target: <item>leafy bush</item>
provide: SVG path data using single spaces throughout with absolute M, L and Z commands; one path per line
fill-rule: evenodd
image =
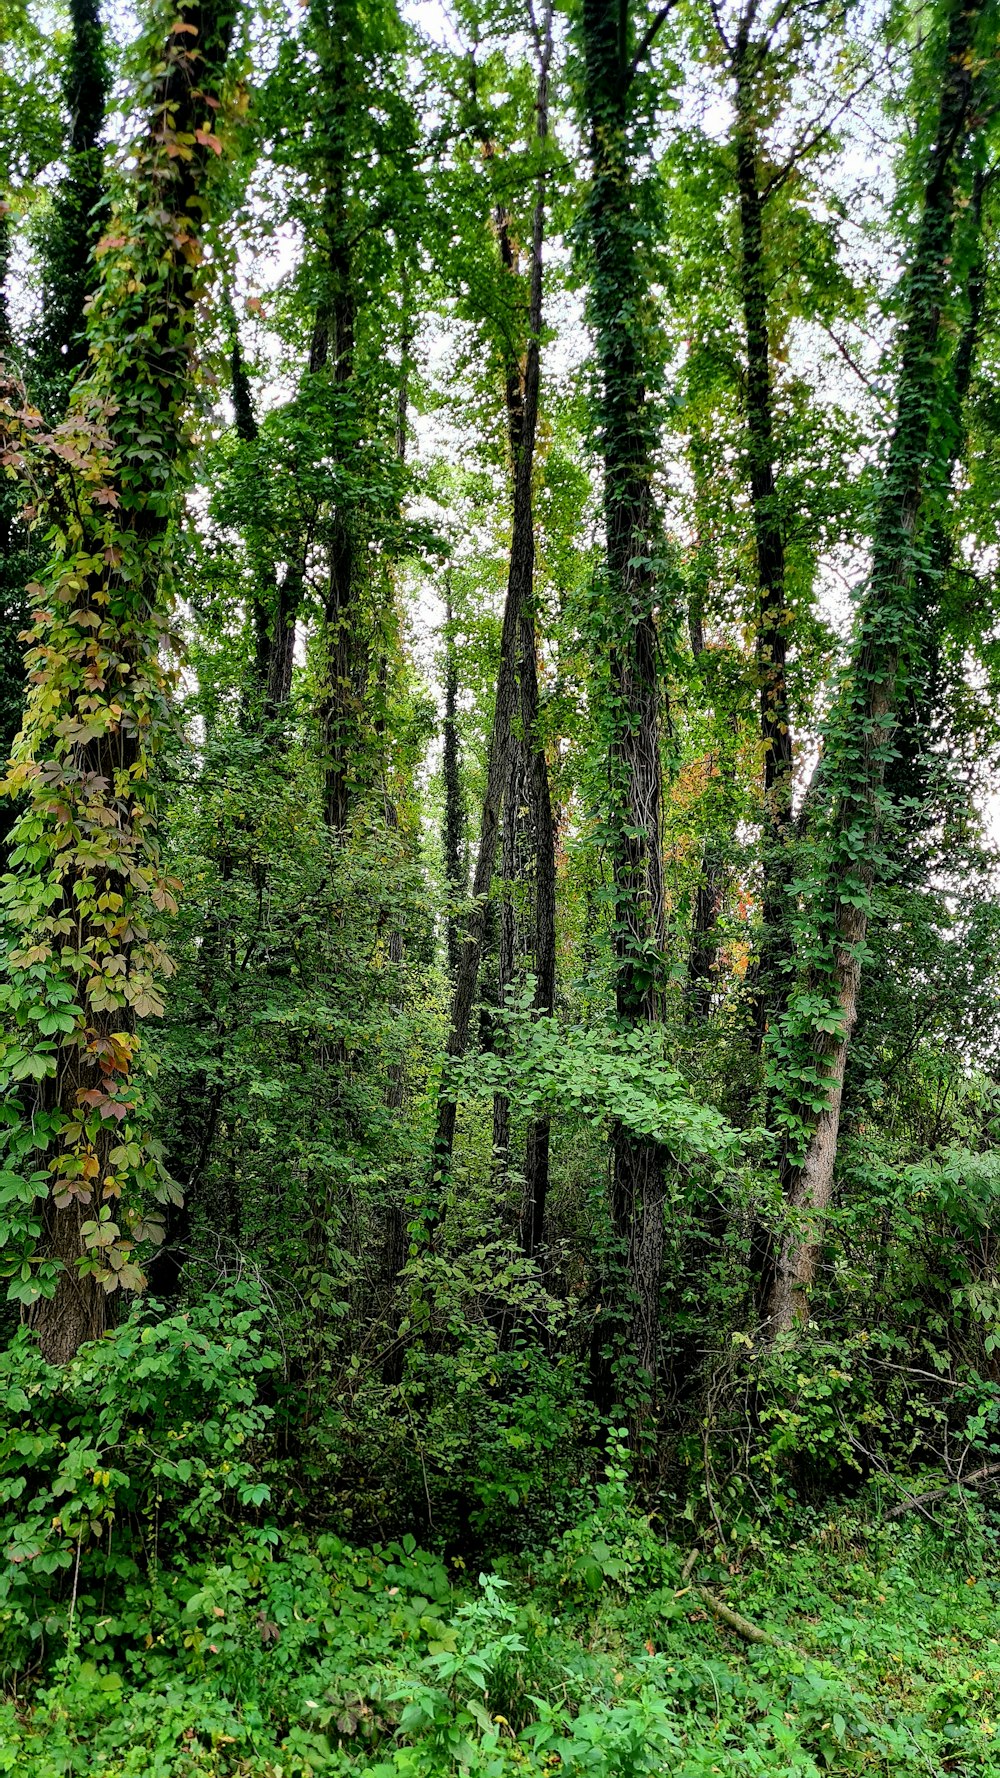
M 0 1394 L 4 1415 L 0 1437 L 0 1617 L 4 1669 L 9 1672 L 36 1661 L 47 1640 L 65 1633 L 74 1619 L 140 1572 L 152 1578 L 165 1557 L 172 1559 L 267 1504 L 269 1491 L 256 1462 L 272 1411 L 260 1398 L 261 1384 L 279 1364 L 252 1293 L 244 1286 L 225 1303 L 212 1295 L 192 1310 L 158 1320 L 143 1307 L 101 1341 L 85 1346 L 66 1368 L 48 1366 L 25 1329 L 0 1356 Z M 102 1633 L 113 1637 L 118 1623 L 112 1611 Z

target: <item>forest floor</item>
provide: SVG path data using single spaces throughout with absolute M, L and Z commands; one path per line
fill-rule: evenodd
M 57 1655 L 44 1684 L 18 1686 L 0 1708 L 0 1772 L 42 1778 L 70 1773 L 95 1778 L 311 1778 L 330 1773 L 370 1778 L 499 1778 L 556 1772 L 578 1778 L 632 1778 L 652 1772 L 676 1778 L 819 1778 L 819 1774 L 1000 1774 L 1000 1563 L 987 1573 L 989 1538 L 943 1533 L 911 1518 L 867 1534 L 845 1513 L 770 1548 L 758 1536 L 729 1566 L 709 1562 L 685 1577 L 683 1550 L 656 1540 L 647 1521 L 603 1528 L 589 1520 L 533 1561 L 502 1562 L 485 1574 L 420 1550 L 412 1538 L 363 1551 L 332 1537 L 247 1531 L 210 1561 L 192 1559 L 136 1580 L 114 1611 L 79 1593 L 69 1649 Z M 773 1639 L 755 1643 L 721 1619 L 698 1589 L 704 1586 Z

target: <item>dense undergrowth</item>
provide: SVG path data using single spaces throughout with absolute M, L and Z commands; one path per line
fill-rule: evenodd
M 0 1770 L 37 1778 L 68 1772 L 94 1778 L 304 1778 L 327 1773 L 438 1778 L 459 1770 L 482 1775 L 555 1772 L 624 1778 L 643 1773 L 811 1778 L 822 1773 L 1000 1773 L 1000 1637 L 997 1627 L 998 1574 L 986 1533 L 966 1525 L 955 1543 L 919 1521 L 872 1532 L 854 1512 L 778 1543 L 757 1541 L 698 1572 L 782 1643 L 749 1645 L 714 1618 L 682 1575 L 682 1551 L 627 1507 L 613 1484 L 591 1518 L 535 1557 L 480 1576 L 418 1547 L 412 1537 L 364 1550 L 331 1535 L 263 1529 L 233 1538 L 208 1560 L 163 1560 L 153 1582 L 126 1584 L 113 1601 L 78 1595 L 72 1626 L 53 1635 L 51 1675 L 29 1698 L 15 1679 L 0 1718 Z
M 839 1484 L 810 1487 L 806 1450 L 817 1464 L 838 1421 L 835 1365 L 819 1340 L 797 1346 L 794 1415 L 776 1413 L 782 1367 L 773 1365 L 771 1419 L 762 1411 L 758 1492 L 770 1481 L 766 1513 L 754 1511 L 754 1491 L 712 1470 L 721 1505 L 680 1452 L 674 1473 L 639 1478 L 623 1429 L 607 1433 L 603 1449 L 541 1533 L 525 1499 L 520 1543 L 508 1519 L 456 1515 L 446 1476 L 431 1469 L 421 1531 L 349 1541 L 344 1494 L 322 1496 L 276 1432 L 291 1385 L 249 1284 L 240 1309 L 209 1297 L 199 1312 L 138 1315 L 62 1369 L 46 1365 L 25 1333 L 4 1354 L 0 1513 L 4 1559 L 0 1584 L 0 1770 L 29 1778 L 316 1778 L 325 1773 L 431 1778 L 542 1775 L 811 1778 L 811 1774 L 1000 1774 L 1000 1560 L 993 1518 L 968 1492 L 940 1490 L 932 1501 L 892 1515 L 919 1490 L 913 1475 L 839 1470 Z M 357 1528 L 377 1515 L 377 1490 L 358 1484 Z M 713 1600 L 745 1619 L 742 1632 L 717 1614 Z M 565 1471 L 580 1470 L 579 1454 L 566 1450 Z

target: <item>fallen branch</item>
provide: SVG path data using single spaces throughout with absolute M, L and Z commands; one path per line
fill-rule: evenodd
M 693 1590 L 713 1615 L 747 1641 L 756 1644 L 766 1644 L 789 1649 L 793 1646 L 773 1633 L 753 1623 L 727 1605 L 704 1586 L 696 1585 Z
M 951 1493 L 954 1488 L 977 1487 L 1000 1474 L 1000 1463 L 994 1463 L 982 1467 L 967 1476 L 953 1480 L 916 1496 L 909 1496 L 902 1502 L 890 1509 L 886 1515 L 887 1519 L 894 1519 L 902 1516 L 912 1509 L 921 1508 L 927 1503 L 937 1500 Z
M 698 1582 L 690 1586 L 683 1585 L 677 1597 L 688 1591 L 696 1595 L 714 1616 L 748 1642 L 755 1644 L 763 1644 L 786 1650 L 807 1659 L 812 1658 L 807 1652 L 771 1631 L 755 1624 L 721 1600 L 709 1589 Z M 689 1553 L 682 1570 L 682 1582 L 687 1583 L 701 1552 L 695 1548 Z

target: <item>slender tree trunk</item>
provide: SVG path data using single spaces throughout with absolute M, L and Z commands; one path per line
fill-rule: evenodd
M 732 758 L 724 743 L 709 753 L 704 801 L 706 827 L 692 916 L 687 975 L 689 1012 L 697 1019 L 706 1019 L 711 1009 L 712 994 L 717 984 L 721 948 L 719 922 L 732 872 L 730 852 L 736 822 L 733 807 L 736 776 Z M 699 527 L 687 613 L 688 636 L 692 658 L 707 695 L 710 687 L 705 671 L 709 659 L 704 630 L 705 601 L 714 566 L 714 552 L 708 527 L 702 533 L 700 513 L 709 500 L 708 471 L 711 449 L 708 438 L 695 432 L 688 441 L 695 495 L 696 521 Z M 728 731 L 735 737 L 739 731 L 734 711 L 725 718 Z M 713 711 L 715 723 L 719 722 L 719 711 Z
M 464 896 L 467 888 L 467 876 L 464 860 L 465 834 L 465 811 L 462 790 L 457 715 L 458 683 L 458 665 L 454 637 L 454 615 L 449 584 L 446 594 L 445 621 L 445 706 L 443 729 L 443 756 L 442 763 L 444 799 L 443 846 L 444 877 L 448 906 L 446 930 L 446 949 L 449 977 L 455 983 L 459 957 L 459 925 L 455 910 L 455 903 Z
M 534 1009 L 538 1015 L 553 1016 L 555 1009 L 556 963 L 556 827 L 544 740 L 539 728 L 539 697 L 534 614 L 528 610 L 521 615 L 521 724 L 527 750 L 527 780 L 534 854 L 533 960 L 535 979 Z M 528 1123 L 525 1152 L 525 1189 L 521 1223 L 521 1246 L 526 1256 L 532 1257 L 542 1244 L 549 1182 L 550 1119 L 542 1117 Z
M 711 1007 L 711 998 L 718 978 L 719 950 L 718 922 L 722 911 L 728 873 L 724 849 L 717 836 L 709 834 L 704 842 L 699 879 L 696 891 L 688 963 L 689 994 L 692 1011 L 700 1018 L 708 1017 Z
M 265 714 L 273 714 L 284 699 L 279 696 L 273 699 L 272 692 L 280 689 L 284 681 L 284 659 L 287 630 L 281 610 L 281 590 L 275 563 L 269 559 L 258 567 L 259 585 L 253 590 L 251 614 L 254 642 L 253 674 L 256 685 L 263 696 Z M 254 446 L 259 438 L 259 427 L 254 407 L 251 387 L 243 357 L 235 313 L 230 310 L 229 319 L 232 340 L 230 358 L 232 396 L 236 434 L 244 442 Z M 264 489 L 261 496 L 266 501 L 267 495 Z
M 463 1056 L 467 1045 L 484 939 L 486 912 L 496 860 L 513 716 L 517 706 L 517 681 L 515 655 L 518 632 L 518 612 L 526 568 L 529 578 L 532 570 L 533 542 L 526 561 L 523 534 L 518 525 L 518 507 L 524 503 L 524 461 L 518 467 L 515 501 L 515 522 L 500 643 L 500 656 L 494 711 L 487 756 L 487 778 L 481 813 L 479 846 L 473 875 L 470 910 L 463 916 L 455 976 L 446 1053 L 450 1059 Z M 445 1080 L 440 1089 L 432 1157 L 432 1170 L 439 1183 L 446 1178 L 451 1166 L 457 1107 Z M 530 467 L 529 463 L 527 497 L 530 522 Z
M 752 1008 L 758 1049 L 762 1044 L 768 1020 L 780 998 L 780 978 L 790 957 L 789 888 L 792 877 L 790 847 L 793 751 L 786 673 L 787 633 L 783 523 L 775 476 L 768 297 L 763 247 L 763 201 L 759 185 L 760 147 L 754 91 L 759 73 L 757 46 L 748 41 L 747 12 L 734 48 L 733 67 L 736 80 L 735 153 L 739 199 L 741 247 L 739 273 L 747 361 L 746 430 L 758 584 L 756 651 L 763 760 L 762 930 L 753 983 Z
M 927 161 L 921 218 L 907 285 L 897 384 L 896 419 L 876 515 L 869 584 L 859 614 L 858 633 L 850 677 L 833 719 L 823 762 L 832 793 L 826 868 L 824 934 L 833 958 L 825 991 L 838 1016 L 835 1031 L 814 1030 L 808 1059 L 825 1085 L 825 1100 L 818 1114 L 790 1097 L 783 1108 L 787 1126 L 804 1128 L 802 1141 L 790 1147 L 785 1172 L 791 1226 L 778 1255 L 767 1305 L 768 1328 L 773 1337 L 808 1315 L 808 1294 L 815 1278 L 825 1215 L 831 1202 L 846 1062 L 857 1013 L 861 963 L 885 810 L 884 780 L 890 739 L 909 672 L 918 659 L 921 625 L 916 540 L 929 479 L 942 472 L 931 429 L 941 398 L 939 359 L 943 313 L 948 298 L 961 168 L 975 119 L 977 33 L 986 0 L 952 0 L 940 79 L 937 126 Z
M 506 597 L 501 632 L 496 698 L 487 759 L 487 783 L 483 802 L 478 851 L 472 886 L 472 904 L 458 956 L 447 1050 L 450 1059 L 465 1053 L 482 952 L 486 908 L 494 871 L 515 715 L 524 713 L 522 624 L 533 609 L 535 549 L 532 487 L 540 385 L 540 343 L 544 190 L 540 188 L 535 208 L 529 330 L 522 377 L 508 361 L 506 382 L 508 423 L 513 468 L 513 517 Z M 440 1092 L 432 1158 L 433 1173 L 440 1186 L 451 1166 L 457 1107 L 445 1081 Z M 548 73 L 551 54 L 551 12 L 546 15 L 545 38 L 539 45 L 539 77 L 536 110 L 538 135 L 544 141 L 548 118 Z M 514 270 L 509 232 L 499 227 L 500 251 L 508 270 Z M 530 664 L 535 665 L 533 627 Z
M 711 1007 L 711 996 L 717 978 L 720 947 L 718 929 L 728 876 L 725 846 L 714 829 L 707 833 L 703 845 L 692 920 L 687 972 L 689 1009 L 698 1019 L 707 1017 Z M 692 655 L 697 665 L 705 654 L 702 592 L 700 588 L 688 602 L 688 628 Z M 709 819 L 714 813 L 715 797 L 708 797 Z M 710 761 L 709 772 L 714 771 L 714 763 Z
M 393 1192 L 387 1195 L 384 1265 L 389 1315 L 396 1298 L 400 1278 L 408 1256 L 408 1234 L 405 1199 L 412 1185 L 408 1172 Z M 413 338 L 409 316 L 409 283 L 404 277 L 404 315 L 401 342 L 400 384 L 397 394 L 395 440 L 396 457 L 401 465 L 405 462 L 409 397 L 410 354 Z M 404 1004 L 402 968 L 406 956 L 403 931 L 395 924 L 390 930 L 387 947 L 389 963 L 395 974 L 397 986 L 390 992 L 390 1008 L 397 1016 L 402 1013 Z M 409 1097 L 405 1059 L 401 1057 L 389 1064 L 386 1097 L 388 1109 L 402 1115 Z M 382 1381 L 386 1386 L 395 1387 L 401 1382 L 405 1360 L 404 1337 L 400 1333 L 386 1352 L 382 1366 Z M 391 795 L 386 775 L 385 814 L 387 827 L 395 832 L 400 828 L 398 812 Z M 453 722 L 457 677 L 452 689 L 451 713 Z
M 524 749 L 519 734 L 511 733 L 508 749 L 508 775 L 504 795 L 501 843 L 501 890 L 498 909 L 498 1008 L 501 1012 L 509 1005 L 509 997 L 524 969 L 526 948 L 517 892 L 530 873 L 526 830 L 528 810 L 524 801 L 527 793 Z M 510 1156 L 510 1100 L 506 1094 L 496 1093 L 493 1105 L 493 1139 L 494 1165 L 501 1170 L 506 1169 Z
M 352 386 L 355 374 L 355 338 L 357 299 L 348 204 L 349 136 L 352 60 L 346 34 L 342 36 L 336 16 L 329 16 L 324 4 L 315 3 L 312 12 L 323 88 L 325 292 L 314 327 L 309 372 L 328 375 L 336 398 L 342 397 Z M 327 589 L 324 602 L 325 690 L 321 703 L 320 718 L 326 759 L 324 800 L 326 824 L 333 834 L 346 829 L 351 804 L 360 715 L 359 678 L 366 678 L 366 665 L 360 660 L 359 615 L 357 606 L 359 555 L 355 533 L 357 515 L 346 500 L 335 507 L 327 563 Z

